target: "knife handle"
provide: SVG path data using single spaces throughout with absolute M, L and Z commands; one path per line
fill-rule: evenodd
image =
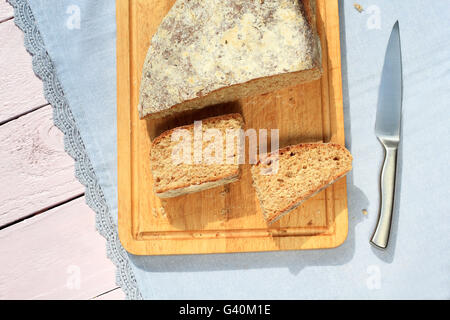
M 398 146 L 396 145 L 392 146 L 382 141 L 385 151 L 385 158 L 381 176 L 381 204 L 377 226 L 370 242 L 377 247 L 383 249 L 387 248 L 388 244 L 391 226 L 394 204 L 396 174 L 397 158 L 397 152 Z

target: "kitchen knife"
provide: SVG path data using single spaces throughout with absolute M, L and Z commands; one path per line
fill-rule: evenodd
M 391 33 L 386 52 L 379 92 L 375 129 L 375 133 L 385 150 L 385 157 L 380 179 L 381 193 L 381 201 L 378 222 L 374 233 L 370 242 L 377 247 L 383 249 L 387 248 L 388 244 L 394 206 L 397 158 L 398 146 L 400 142 L 400 133 L 402 102 L 402 64 L 399 25 L 398 20 L 394 26 Z

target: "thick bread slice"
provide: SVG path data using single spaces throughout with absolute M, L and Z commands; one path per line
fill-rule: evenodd
M 316 28 L 315 0 L 235 0 L 231 1 L 215 0 L 177 0 L 163 21 L 151 41 L 144 65 L 140 90 L 139 111 L 140 117 L 160 118 L 181 111 L 237 100 L 243 97 L 265 93 L 320 78 L 321 74 L 321 50 Z
M 251 170 L 255 188 L 265 219 L 270 223 L 274 222 L 284 215 L 297 207 L 306 200 L 336 181 L 350 171 L 352 167 L 352 157 L 349 151 L 345 147 L 335 144 L 313 143 L 315 144 L 301 144 L 280 149 L 278 156 L 275 154 L 268 155 L 265 159 L 253 166 Z M 278 159 L 278 171 L 275 170 L 274 160 Z
M 150 156 L 151 166 L 154 183 L 154 188 L 156 195 L 162 198 L 169 198 L 200 191 L 237 181 L 240 176 L 237 142 L 232 150 L 233 154 L 227 158 L 226 141 L 227 130 L 241 130 L 244 123 L 241 114 L 229 114 L 202 120 L 201 130 L 197 128 L 197 133 L 201 132 L 202 136 L 194 134 L 194 124 L 180 127 L 167 131 L 162 134 L 153 141 Z M 223 146 L 221 156 L 219 151 L 215 161 L 210 161 L 216 154 L 215 146 L 217 141 Z M 221 142 L 218 136 L 212 137 L 210 129 L 217 129 L 221 136 Z M 174 135 L 183 131 L 190 136 L 189 140 Z M 181 148 L 183 142 L 188 145 L 188 150 Z M 185 162 L 184 151 L 190 152 Z M 193 154 L 197 147 L 197 155 Z M 198 155 L 202 154 L 200 159 Z

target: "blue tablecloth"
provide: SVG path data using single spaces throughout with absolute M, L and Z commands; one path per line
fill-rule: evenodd
M 327 250 L 241 254 L 152 257 L 140 257 L 109 252 L 119 267 L 118 279 L 131 279 L 123 289 L 132 297 L 170 299 L 225 298 L 241 299 L 354 298 L 450 298 L 450 208 L 449 204 L 450 108 L 450 1 L 392 0 L 374 1 L 362 0 L 358 2 L 365 10 L 360 13 L 354 7 L 354 1 L 340 1 L 343 88 L 347 145 L 354 156 L 354 169 L 347 179 L 349 204 L 349 234 L 345 243 L 337 249 Z M 106 201 L 99 220 L 109 216 L 113 224 L 117 222 L 116 123 L 115 1 L 28 0 L 32 16 L 41 35 L 66 101 L 76 123 L 76 128 L 66 132 L 66 138 L 79 133 L 84 147 L 74 154 L 78 162 L 88 160 L 95 174 L 84 181 L 91 190 L 89 200 L 100 203 Z M 372 248 L 368 241 L 376 221 L 379 201 L 379 174 L 383 156 L 382 148 L 374 134 L 374 126 L 378 89 L 386 45 L 392 27 L 397 18 L 400 23 L 404 70 L 403 137 L 401 146 L 399 208 L 394 220 L 390 248 L 385 252 Z M 10 0 L 16 7 L 27 6 L 27 0 Z M 111 240 L 118 237 L 114 227 L 107 232 Z M 106 221 L 97 221 L 100 229 L 104 229 Z M 367 216 L 361 212 L 367 208 Z M 100 186 L 96 192 L 93 186 Z

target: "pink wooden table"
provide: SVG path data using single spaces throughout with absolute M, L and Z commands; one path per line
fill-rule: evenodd
M 51 107 L 44 98 L 42 82 L 32 72 L 31 56 L 26 52 L 23 43 L 23 34 L 14 24 L 12 7 L 3 0 L 0 0 L 0 266 L 0 299 L 124 299 L 123 291 L 115 285 L 115 266 L 106 258 L 105 241 L 95 230 L 95 214 L 84 202 L 84 188 L 74 177 L 74 162 L 64 151 L 62 134 L 53 124 Z

